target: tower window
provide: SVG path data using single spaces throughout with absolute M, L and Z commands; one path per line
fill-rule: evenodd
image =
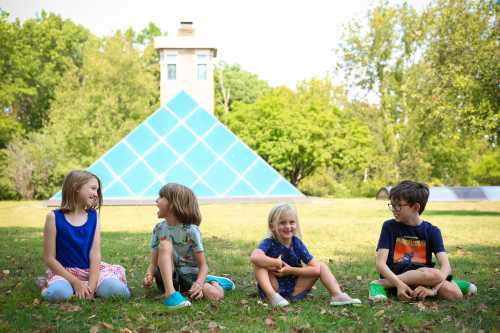
M 198 80 L 207 80 L 207 64 L 198 64 L 198 70 L 197 77 L 198 75 Z
M 167 76 L 168 80 L 176 80 L 176 64 L 167 64 Z

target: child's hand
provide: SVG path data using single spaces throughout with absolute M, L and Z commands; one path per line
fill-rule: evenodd
M 88 299 L 94 296 L 88 284 L 82 281 L 77 279 L 72 284 L 75 294 L 79 299 Z
M 276 258 L 276 260 L 275 271 L 277 271 L 281 270 L 284 264 L 283 260 L 282 262 L 282 257 L 281 255 Z
M 272 273 L 277 277 L 282 277 L 288 275 L 290 275 L 290 266 L 284 262 L 282 262 L 282 267 L 278 270 Z
M 405 301 L 409 301 L 413 299 L 413 291 L 409 286 L 404 283 L 401 283 L 401 284 L 397 286 L 397 295 L 399 299 Z
M 202 287 L 198 282 L 194 282 L 191 287 L 189 291 L 189 297 L 192 299 L 199 299 L 203 297 Z
M 413 297 L 415 298 L 424 299 L 427 297 L 435 296 L 435 295 L 434 291 L 430 289 L 423 286 L 418 286 L 413 292 Z
M 144 288 L 148 288 L 152 287 L 153 282 L 153 278 L 152 274 L 148 273 L 147 272 L 143 280 L 143 286 Z

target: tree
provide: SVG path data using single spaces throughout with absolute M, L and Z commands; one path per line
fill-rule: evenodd
M 54 92 L 66 70 L 73 66 L 80 67 L 82 63 L 82 55 L 83 45 L 90 35 L 86 29 L 68 20 L 64 20 L 59 16 L 42 12 L 41 16 L 35 19 L 28 19 L 22 25 L 18 19 L 13 23 L 7 23 L 7 15 L 4 11 L 0 15 L 0 39 L 2 43 L 0 66 L 0 107 L 11 109 L 14 115 L 27 131 L 39 130 L 48 122 L 48 112 L 54 96 Z
M 498 62 L 498 28 L 494 1 L 438 0 L 419 13 L 406 4 L 391 5 L 387 2 L 381 2 L 368 12 L 367 20 L 355 20 L 348 28 L 339 50 L 343 61 L 338 65 L 355 90 L 376 94 L 379 99 L 379 104 L 369 108 L 358 108 L 359 114 L 367 119 L 374 138 L 381 141 L 377 146 L 378 155 L 387 161 L 386 168 L 394 172 L 375 171 L 390 184 L 401 178 L 415 178 L 437 183 L 442 182 L 450 185 L 471 183 L 472 178 L 468 165 L 480 155 L 498 144 L 498 110 L 499 100 L 497 74 L 500 69 Z
M 262 157 L 287 178 L 292 184 L 297 185 L 304 179 L 323 166 L 331 166 L 337 168 L 348 166 L 356 169 L 356 164 L 363 164 L 364 155 L 357 149 L 360 145 L 366 144 L 364 136 L 369 132 L 361 130 L 362 124 L 349 123 L 349 116 L 343 116 L 341 111 L 333 104 L 332 96 L 334 88 L 329 79 L 312 79 L 299 84 L 296 93 L 285 87 L 274 88 L 261 97 L 254 104 L 235 103 L 233 111 L 225 115 L 223 120 L 227 122 L 228 126 Z
M 90 39 L 86 44 L 81 68 L 74 66 L 66 72 L 56 91 L 50 112 L 50 122 L 43 131 L 29 134 L 27 139 L 20 138 L 11 143 L 7 148 L 8 162 L 5 172 L 23 198 L 44 198 L 53 193 L 68 170 L 85 168 L 124 136 L 134 127 L 159 106 L 156 102 L 157 87 L 153 75 L 148 72 L 139 52 L 134 48 L 131 41 L 118 32 L 115 36 L 101 39 Z
M 259 79 L 258 76 L 252 73 L 242 70 L 239 65 L 229 65 L 222 62 L 215 69 L 214 78 L 215 88 L 215 114 L 220 116 L 233 110 L 233 103 L 238 102 L 249 104 L 254 103 L 258 98 L 266 93 L 269 89 L 267 82 Z

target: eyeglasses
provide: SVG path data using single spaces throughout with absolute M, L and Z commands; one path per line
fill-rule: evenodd
M 396 204 L 388 203 L 388 209 L 391 211 L 396 212 L 400 212 L 403 206 L 410 206 L 410 204 Z

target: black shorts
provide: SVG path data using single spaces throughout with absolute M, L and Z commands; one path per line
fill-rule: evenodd
M 174 270 L 173 275 L 173 284 L 176 291 L 183 293 L 189 291 L 192 285 L 197 279 L 197 274 L 191 273 L 193 274 L 180 274 Z M 155 281 L 158 288 L 164 294 L 165 289 L 161 274 L 159 267 L 158 266 L 154 274 Z

